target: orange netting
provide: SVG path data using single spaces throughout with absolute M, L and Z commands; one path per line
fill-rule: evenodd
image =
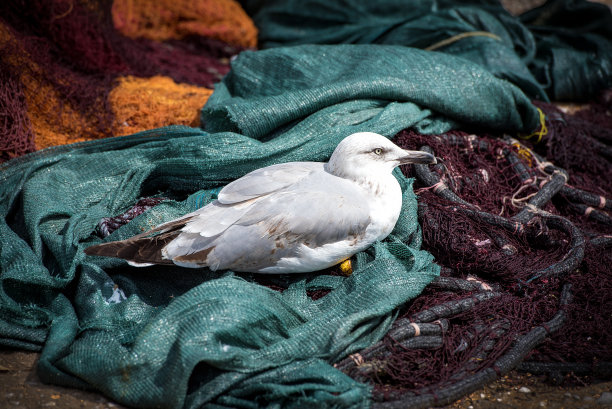
M 15 54 L 7 55 L 5 62 L 11 65 L 15 70 L 20 72 L 20 80 L 25 98 L 29 123 L 34 136 L 34 142 L 37 150 L 52 146 L 77 142 L 109 135 L 100 132 L 97 128 L 98 120 L 92 114 L 87 117 L 73 109 L 68 102 L 62 99 L 56 89 L 44 79 L 44 74 L 39 66 L 32 59 L 25 51 L 19 55 Z M 0 46 L 19 46 L 19 42 L 15 39 L 10 30 L 4 24 L 0 23 Z M 91 101 L 92 107 L 101 101 Z
M 102 19 L 104 3 L 71 2 L 59 18 L 53 8 L 35 12 L 36 16 L 54 15 L 50 20 L 58 33 L 43 30 L 44 26 L 35 21 L 31 24 L 42 31 L 31 31 L 21 22 L 0 19 L 0 67 L 3 84 L 0 105 L 4 114 L 0 119 L 1 142 L 0 147 L 0 162 L 38 149 L 113 136 L 125 135 L 144 130 L 175 124 L 198 126 L 200 110 L 213 91 L 205 87 L 216 76 L 221 77 L 229 68 L 229 56 L 239 49 L 231 48 L 228 52 L 216 49 L 224 44 L 215 40 L 209 48 L 205 39 L 192 48 L 178 44 L 173 48 L 175 53 L 165 54 L 163 45 L 150 40 L 133 40 L 107 31 Z M 72 49 L 95 50 L 107 51 L 102 57 L 84 63 L 78 58 L 80 54 L 67 56 L 63 53 Z M 150 76 L 156 69 L 146 71 L 147 66 L 157 67 L 157 71 L 167 75 L 175 75 L 184 80 L 197 80 L 200 86 L 178 83 L 169 76 Z M 78 42 L 65 48 L 57 47 L 57 39 L 53 40 L 54 33 L 60 38 Z M 119 65 L 108 67 L 103 64 L 114 56 L 120 56 Z M 178 60 L 194 68 L 181 71 L 182 66 L 166 62 Z M 83 33 L 83 25 L 91 31 L 87 37 Z M 58 17 L 66 26 L 58 27 Z M 130 75 L 141 71 L 143 76 Z
M 110 136 L 110 135 L 97 127 L 97 118 L 93 115 L 83 115 L 75 110 L 58 96 L 57 90 L 45 83 L 38 83 L 30 76 L 24 75 L 21 80 L 25 86 L 25 93 L 30 121 L 34 135 L 34 142 L 37 149 L 43 149 L 51 146 L 62 145 Z M 92 106 L 97 105 L 96 101 L 92 101 Z
M 168 77 L 158 76 L 147 78 L 139 78 L 132 76 L 119 77 L 108 98 L 114 117 L 111 128 L 99 127 L 99 121 L 95 115 L 78 113 L 70 103 L 64 100 L 53 86 L 45 81 L 39 66 L 25 53 L 19 56 L 11 56 L 10 63 L 21 68 L 20 80 L 23 86 L 27 108 L 27 114 L 34 137 L 34 141 L 37 149 L 112 136 L 126 135 L 144 130 L 175 124 L 199 126 L 199 111 L 212 93 L 212 89 L 184 84 L 178 84 Z M 7 28 L 0 23 L 0 45 L 15 41 Z M 91 100 L 91 108 L 103 106 L 106 102 Z
M 113 126 L 113 132 L 114 136 L 125 135 L 149 129 L 176 124 L 194 126 L 199 126 L 199 112 L 214 90 L 191 85 L 175 83 L 171 78 L 160 76 L 149 78 L 139 78 L 131 76 L 120 77 L 118 84 L 109 94 L 109 98 L 115 118 L 115 122 Z
M 160 0 L 154 2 L 147 0 L 114 0 L 112 8 L 112 14 L 115 27 L 123 34 L 132 38 L 145 38 L 161 41 L 172 39 L 179 39 L 192 35 L 197 35 L 217 39 L 233 45 L 238 45 L 246 47 L 257 47 L 257 30 L 253 22 L 238 3 L 233 0 Z

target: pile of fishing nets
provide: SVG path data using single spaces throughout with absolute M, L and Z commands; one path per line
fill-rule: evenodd
M 376 345 L 341 362 L 339 366 L 357 379 L 367 380 L 375 385 L 374 398 L 383 407 L 424 407 L 449 403 L 516 367 L 534 373 L 547 374 L 555 383 L 582 383 L 586 379 L 608 379 L 612 374 L 612 302 L 608 296 L 612 285 L 610 270 L 612 242 L 610 140 L 612 125 L 608 114 L 595 121 L 584 120 L 597 112 L 611 112 L 612 100 L 609 91 L 589 108 L 574 115 L 567 115 L 551 105 L 539 104 L 546 116 L 545 131 L 526 141 L 499 135 L 477 135 L 454 131 L 433 137 L 405 130 L 396 136 L 395 142 L 408 149 L 420 149 L 435 153 L 442 161 L 432 169 L 421 165 L 403 171 L 416 179 L 415 188 L 419 198 L 419 220 L 423 227 L 424 249 L 431 251 L 442 268 L 441 275 L 415 300 L 403 308 L 394 328 Z
M 38 373 L 45 382 L 97 391 L 133 407 L 427 407 L 447 404 L 516 368 L 549 375 L 556 381 L 594 380 L 612 374 L 612 313 L 610 265 L 612 261 L 612 147 L 612 16 L 606 7 L 584 2 L 554 1 L 519 18 L 508 15 L 495 1 L 475 0 L 457 7 L 450 1 L 423 1 L 408 10 L 403 1 L 329 3 L 317 0 L 291 1 L 243 1 L 259 30 L 260 51 L 244 50 L 254 45 L 255 31 L 248 23 L 199 24 L 180 0 L 150 8 L 142 2 L 35 2 L 28 8 L 14 1 L 2 7 L 2 79 L 6 82 L 0 102 L 11 110 L 4 128 L 21 139 L 7 151 L 0 173 L 0 345 L 41 351 Z M 265 276 L 161 266 L 138 270 L 117 259 L 84 256 L 83 249 L 98 242 L 125 239 L 211 202 L 224 185 L 256 168 L 288 161 L 326 161 L 341 138 L 360 130 L 381 133 L 406 149 L 424 149 L 440 158 L 436 166 L 415 165 L 395 171 L 403 192 L 402 215 L 390 237 L 353 257 L 353 273 L 347 276 L 336 268 L 311 274 Z M 234 3 L 202 2 L 190 8 L 240 19 Z M 570 114 L 549 103 L 551 98 L 589 102 Z M 46 134 L 61 146 L 19 156 L 42 146 Z M 173 123 L 193 125 L 156 128 L 119 138 L 104 138 Z M 198 101 L 202 107 L 199 118 L 191 116 Z M 69 146 L 62 143 L 94 139 Z
M 229 71 L 229 59 L 243 49 L 255 46 L 257 32 L 251 20 L 234 0 L 160 1 L 151 6 L 147 1 L 125 0 L 45 0 L 25 1 L 11 0 L 0 4 L 0 72 L 2 84 L 0 103 L 5 118 L 0 125 L 0 161 L 47 147 L 111 136 L 123 135 L 172 124 L 199 125 L 198 112 L 212 92 L 212 87 Z

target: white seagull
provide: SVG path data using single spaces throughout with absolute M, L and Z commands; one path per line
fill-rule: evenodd
M 342 262 L 390 234 L 400 214 L 402 201 L 400 185 L 391 172 L 397 166 L 410 163 L 435 164 L 436 158 L 427 152 L 403 150 L 381 135 L 369 132 L 351 134 L 339 143 L 328 162 L 293 162 L 274 165 L 255 170 L 225 186 L 220 192 L 217 199 L 201 209 L 128 239 L 91 246 L 84 251 L 88 254 L 121 258 L 136 266 L 149 266 L 155 264 L 172 264 L 193 268 L 207 267 L 213 270 L 228 269 L 240 272 L 271 273 L 295 273 L 321 270 Z

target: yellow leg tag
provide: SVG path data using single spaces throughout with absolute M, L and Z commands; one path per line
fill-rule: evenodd
M 352 264 L 350 259 L 348 259 L 340 263 L 340 269 L 343 274 L 349 276 L 347 275 L 351 275 L 353 271 L 352 268 Z

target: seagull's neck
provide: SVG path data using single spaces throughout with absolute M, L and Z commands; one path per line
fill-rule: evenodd
M 356 171 L 352 168 L 350 172 L 343 171 L 336 167 L 329 166 L 326 163 L 325 170 L 334 175 L 351 181 L 357 184 L 372 196 L 376 198 L 384 196 L 388 193 L 395 193 L 396 187 L 399 188 L 398 182 L 392 174 L 385 172 L 378 172 Z
M 391 175 L 377 175 L 377 177 L 359 177 L 350 179 L 373 196 L 377 198 L 382 198 L 393 191 L 393 189 L 397 183 L 396 179 Z
M 366 193 L 369 197 L 368 204 L 370 211 L 371 222 L 366 234 L 374 240 L 379 240 L 387 236 L 393 229 L 401 212 L 402 200 L 402 194 L 400 186 L 396 178 L 391 174 L 379 174 L 374 177 L 363 177 L 352 179 L 354 183 L 360 186 Z
M 325 170 L 334 175 L 349 180 L 362 188 L 367 197 L 368 205 L 370 212 L 371 222 L 367 231 L 368 243 L 386 237 L 392 230 L 398 218 L 401 211 L 402 201 L 402 194 L 400 186 L 396 178 L 389 172 L 368 172 L 368 169 L 359 169 L 351 168 L 349 172 L 343 172 L 341 168 L 328 166 L 326 163 Z

